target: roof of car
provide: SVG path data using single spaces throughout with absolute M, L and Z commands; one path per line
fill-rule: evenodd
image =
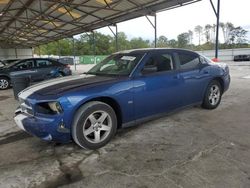
M 19 61 L 26 60 L 34 60 L 38 59 L 41 60 L 39 59 L 44 60 L 49 60 L 47 59 L 52 60 L 56 60 L 58 59 L 47 57 L 49 58 L 37 57 L 33 57 L 31 58 L 19 59 Z
M 187 49 L 175 48 L 142 48 L 140 49 L 135 49 L 120 51 L 115 53 L 115 54 L 124 53 L 145 53 L 155 51 L 169 50 L 173 51 L 177 50 L 175 51 L 183 51 L 197 53 L 195 52 Z

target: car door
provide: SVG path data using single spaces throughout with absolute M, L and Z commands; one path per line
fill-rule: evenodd
M 193 52 L 183 51 L 179 51 L 175 54 L 177 54 L 177 58 L 176 58 L 179 62 L 180 74 L 179 74 L 181 79 L 182 79 L 184 84 L 182 88 L 182 93 L 183 105 L 188 105 L 196 103 L 201 102 L 203 98 L 203 94 L 206 87 L 210 79 L 210 77 L 209 70 L 205 69 L 203 69 L 203 64 L 201 63 L 199 54 Z
M 36 73 L 35 64 L 33 59 L 26 59 L 28 60 L 23 60 L 14 65 L 11 69 L 11 76 L 26 76 L 30 78 L 32 81 Z
M 135 118 L 139 119 L 157 114 L 164 113 L 179 107 L 182 105 L 180 95 L 181 81 L 178 75 L 178 70 L 176 70 L 176 65 L 173 56 L 173 54 L 167 51 L 149 54 L 148 54 L 144 63 L 138 72 L 138 76 L 134 80 L 134 98 Z
M 44 80 L 52 77 L 53 72 L 52 71 L 53 67 L 53 63 L 48 59 L 36 59 L 36 64 L 37 72 L 35 80 L 38 81 Z

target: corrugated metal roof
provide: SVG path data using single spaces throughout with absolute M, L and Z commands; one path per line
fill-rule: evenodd
M 117 23 L 142 16 L 155 14 L 157 12 L 196 2 L 201 0 L 0 0 L 0 47 L 16 47 L 20 46 L 25 47 L 32 47 L 52 41 L 72 36 L 80 33 L 92 31 L 99 28 L 116 24 Z

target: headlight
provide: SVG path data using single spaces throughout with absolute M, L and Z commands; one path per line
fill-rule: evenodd
M 60 104 L 57 102 L 52 102 L 48 103 L 48 105 L 51 109 L 53 111 L 59 113 L 57 114 L 62 113 L 62 109 Z
M 63 110 L 59 102 L 46 102 L 42 103 L 39 103 L 38 102 L 37 107 L 36 109 L 37 113 L 48 114 L 52 115 L 59 114 L 63 112 Z

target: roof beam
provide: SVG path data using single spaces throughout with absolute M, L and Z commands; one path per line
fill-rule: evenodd
M 25 7 L 24 6 L 23 8 L 19 10 L 13 19 L 6 24 L 0 31 L 0 34 L 5 31 L 5 29 L 9 27 L 12 23 L 14 23 L 17 19 L 26 9 L 24 8 L 26 7 L 28 7 L 35 1 L 33 0 L 29 0 L 25 3 Z

